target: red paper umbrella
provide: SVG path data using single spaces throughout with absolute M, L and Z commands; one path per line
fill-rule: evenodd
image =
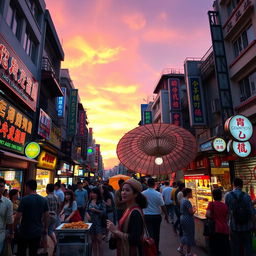
M 124 135 L 119 142 L 117 148 L 117 154 L 121 163 L 129 169 L 135 172 L 150 175 L 156 175 L 172 173 L 183 168 L 187 167 L 190 162 L 194 160 L 197 152 L 197 147 L 195 138 L 190 132 L 178 126 L 167 124 L 148 124 L 135 128 Z

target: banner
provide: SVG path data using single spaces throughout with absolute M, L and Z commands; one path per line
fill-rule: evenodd
M 50 139 L 51 127 L 52 123 L 51 119 L 48 114 L 46 114 L 41 108 L 40 111 L 39 117 L 38 130 L 38 134 L 44 138 L 48 140 Z
M 68 127 L 68 132 L 69 136 L 74 136 L 76 133 L 77 122 L 77 118 L 78 100 L 78 89 L 72 89 L 71 92 L 69 104 L 70 104 L 69 109 Z
M 0 147 L 8 148 L 10 150 L 20 153 L 24 153 L 25 144 L 30 141 L 32 132 L 32 120 L 16 108 L 6 100 L 0 96 Z
M 57 101 L 56 105 L 58 114 L 58 117 L 64 117 L 65 115 L 65 110 L 66 94 L 66 89 L 67 88 L 63 87 L 61 89 L 63 93 L 63 96 L 59 97 L 57 97 Z

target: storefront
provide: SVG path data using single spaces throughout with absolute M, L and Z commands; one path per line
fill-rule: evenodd
M 57 178 L 56 176 L 54 180 L 55 182 L 59 181 L 62 183 L 60 184 L 72 185 L 73 183 L 73 175 L 75 167 L 77 168 L 76 165 L 74 165 L 66 161 L 60 161 L 59 167 L 57 171 Z
M 49 151 L 42 150 L 38 158 L 38 163 L 36 169 L 36 178 L 38 186 L 37 189 L 37 193 L 43 196 L 46 196 L 46 188 L 47 184 L 55 182 L 54 181 L 54 177 L 56 168 L 57 160 L 57 156 L 53 154 L 48 152 Z

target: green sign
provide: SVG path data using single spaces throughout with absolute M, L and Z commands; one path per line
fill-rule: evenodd
M 76 133 L 77 118 L 78 100 L 78 89 L 72 89 L 71 92 L 69 104 L 69 110 L 68 127 L 68 133 L 70 136 L 74 136 Z
M 40 146 L 39 144 L 35 142 L 32 142 L 28 144 L 25 149 L 25 153 L 26 157 L 33 159 L 37 157 L 40 153 Z
M 152 122 L 152 112 L 150 111 L 144 111 L 144 120 L 145 124 L 151 124 Z
M 92 154 L 93 152 L 93 148 L 91 147 L 90 146 L 87 150 L 88 155 L 89 154 Z

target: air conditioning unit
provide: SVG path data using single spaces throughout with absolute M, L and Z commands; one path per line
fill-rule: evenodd
M 212 99 L 211 102 L 211 112 L 214 113 L 220 112 L 220 103 L 219 99 Z

